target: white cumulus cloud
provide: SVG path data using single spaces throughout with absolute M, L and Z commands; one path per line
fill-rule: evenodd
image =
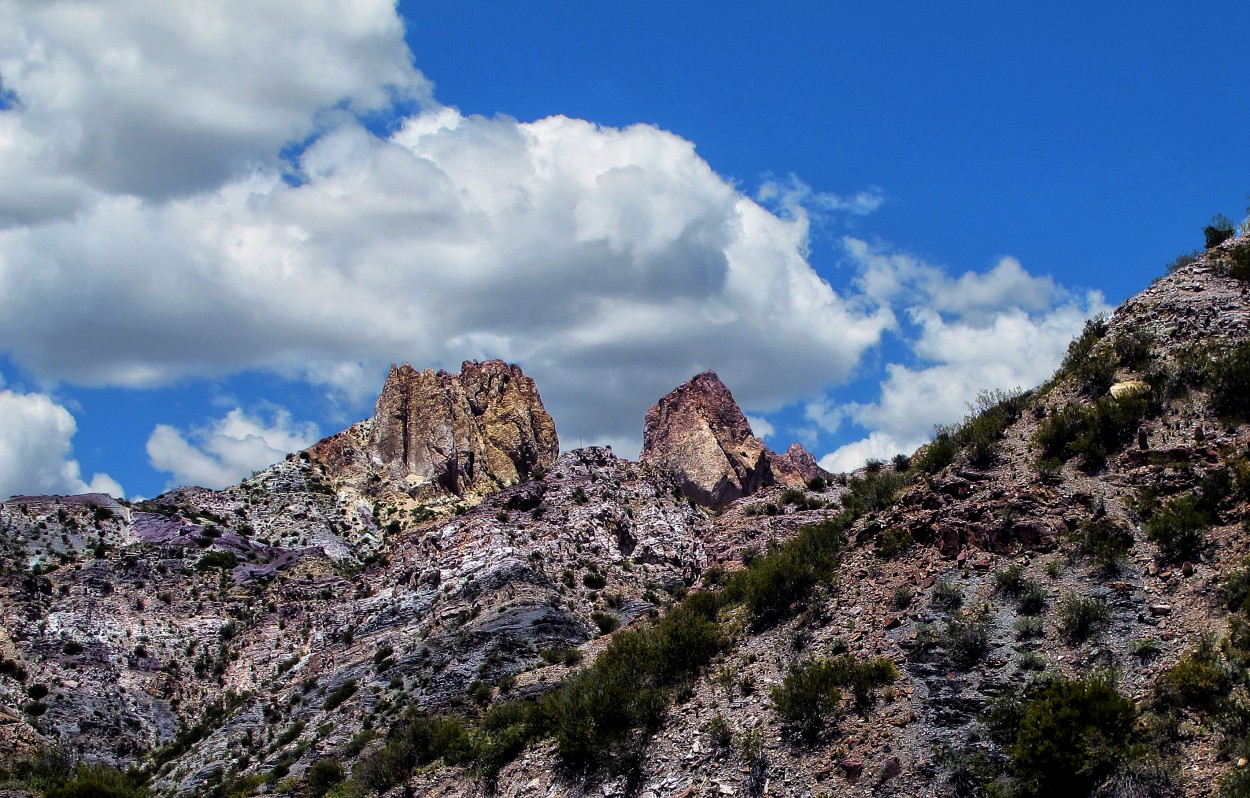
M 131 0 L 122 3 L 73 0 L 6 0 L 0 3 L 0 79 L 13 107 L 0 114 L 0 223 L 26 223 L 51 216 L 70 214 L 105 193 L 165 197 L 214 188 L 225 179 L 277 161 L 280 148 L 316 133 L 340 112 L 365 113 L 386 109 L 395 98 L 428 99 L 431 87 L 413 66 L 392 0 L 320 0 L 295 6 L 280 0 L 206 0 L 189 3 Z
M 18 494 L 77 494 L 91 492 L 107 493 L 116 497 L 124 496 L 121 485 L 104 473 L 93 474 L 89 482 L 83 480 L 79 463 L 73 458 L 71 441 L 77 429 L 76 421 L 69 411 L 46 394 L 0 390 L 0 498 Z
M 981 390 L 1029 388 L 1046 380 L 1057 367 L 1070 340 L 1081 331 L 1085 319 L 1109 309 L 1097 292 L 1076 296 L 1056 285 L 1049 277 L 1032 276 L 1013 258 L 1003 258 L 986 273 L 967 272 L 956 278 L 905 253 L 883 251 L 858 240 L 847 240 L 847 252 L 861 270 L 860 283 L 870 292 L 907 307 L 906 314 L 917 333 L 907 339 L 915 364 L 888 363 L 877 401 L 869 403 L 847 403 L 834 409 L 815 406 L 807 415 L 818 423 L 830 419 L 835 425 L 848 417 L 870 431 L 867 437 L 842 446 L 821 458 L 821 465 L 832 471 L 847 471 L 859 467 L 867 457 L 881 458 L 896 453 L 910 453 L 931 437 L 933 426 L 956 422 L 967 413 L 969 404 Z
M 809 222 L 802 209 L 783 219 L 743 195 L 698 157 L 691 142 L 649 125 L 615 129 L 559 116 L 527 123 L 462 115 L 441 107 L 415 115 L 387 139 L 347 121 L 309 147 L 300 160 L 297 184 L 263 169 L 212 191 L 157 203 L 111 195 L 75 217 L 0 232 L 0 295 L 23 299 L 0 305 L 0 336 L 16 360 L 43 379 L 144 387 L 178 378 L 262 368 L 367 396 L 393 360 L 455 368 L 463 358 L 500 357 L 519 363 L 538 381 L 564 432 L 589 439 L 637 438 L 645 408 L 677 384 L 707 367 L 718 371 L 747 407 L 767 411 L 845 377 L 894 319 L 888 310 L 865 308 L 840 296 L 805 261 Z
M 221 418 L 186 432 L 165 424 L 157 424 L 145 445 L 153 468 L 171 474 L 170 486 L 191 485 L 220 489 L 236 483 L 241 479 L 284 458 L 288 454 L 307 447 L 319 438 L 317 426 L 310 422 L 295 422 L 288 411 L 282 408 L 269 408 L 267 413 L 251 415 L 236 407 Z

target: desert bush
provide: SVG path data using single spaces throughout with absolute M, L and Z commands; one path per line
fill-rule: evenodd
M 595 624 L 601 634 L 605 635 L 610 633 L 616 629 L 619 625 L 619 621 L 614 614 L 597 611 L 592 613 L 591 619 Z
M 886 509 L 891 506 L 898 493 L 909 483 L 910 479 L 907 474 L 885 469 L 867 472 L 863 478 L 853 478 L 849 480 L 847 486 L 849 490 L 842 500 L 844 508 L 849 512 L 857 516 Z
M 811 659 L 792 664 L 781 684 L 770 691 L 772 705 L 784 722 L 809 744 L 816 741 L 829 719 L 838 709 L 843 695 L 841 688 L 849 688 L 855 697 L 856 705 L 862 710 L 871 704 L 873 691 L 896 680 L 898 676 L 897 668 L 889 659 L 881 658 L 870 661 L 859 661 L 850 655 L 843 655 L 833 659 Z
M 997 590 L 1005 595 L 1015 597 L 1023 588 L 1026 581 L 1024 565 L 1018 563 L 1012 563 L 994 572 L 993 576 Z
M 1200 253 L 1199 249 L 1192 252 L 1181 254 L 1168 264 L 1166 268 L 1168 274 L 1172 274 L 1179 270 L 1196 262 Z
M 1041 617 L 1026 617 L 1017 618 L 1014 627 L 1018 638 L 1023 639 L 1039 638 L 1044 636 L 1044 625 Z
M 584 575 L 581 581 L 585 587 L 594 590 L 598 590 L 602 589 L 606 586 L 607 582 L 606 578 L 602 574 L 592 572 Z
M 1213 215 L 1211 222 L 1203 228 L 1205 243 L 1205 248 L 1209 250 L 1220 245 L 1235 235 L 1235 229 L 1230 219 L 1222 214 Z
M 902 610 L 910 607 L 914 597 L 914 591 L 909 586 L 903 585 L 894 589 L 891 595 L 891 607 L 897 610 Z
M 966 452 L 970 465 L 979 468 L 986 468 L 993 464 L 997 457 L 998 444 L 1008 426 L 1017 420 L 1033 398 L 1029 392 L 996 390 L 981 392 L 954 434 L 955 443 Z
M 1198 496 L 1192 493 L 1172 499 L 1150 517 L 1145 526 L 1147 537 L 1158 546 L 1161 554 L 1166 560 L 1177 561 L 1196 557 L 1205 541 L 1205 534 L 1209 526 L 1209 516 L 1204 512 Z
M 1244 241 L 1231 248 L 1228 252 L 1229 276 L 1244 281 L 1250 281 L 1250 244 Z
M 1193 708 L 1207 710 L 1213 710 L 1229 692 L 1233 685 L 1232 676 L 1220 661 L 1219 653 L 1213 638 L 1205 637 L 1197 648 L 1182 656 L 1176 664 L 1162 672 L 1155 680 L 1152 698 L 1155 706 L 1162 709 Z
M 1132 545 L 1132 535 L 1108 518 L 1104 517 L 1096 520 L 1091 519 L 1083 522 L 1078 529 L 1075 536 L 1081 554 L 1092 559 L 1100 570 L 1108 574 L 1113 574 L 1119 571 Z
M 876 552 L 878 556 L 884 559 L 894 559 L 907 551 L 914 543 L 913 536 L 909 530 L 897 528 L 889 528 L 882 532 L 877 541 Z
M 963 604 L 963 590 L 952 580 L 944 579 L 937 582 L 934 587 L 931 602 L 934 607 L 944 612 L 952 612 L 958 609 Z
M 939 643 L 951 665 L 957 669 L 963 670 L 969 668 L 981 659 L 989 651 L 989 639 L 990 615 L 987 608 L 962 613 L 948 621 L 940 636 Z
M 1151 361 L 1153 337 L 1148 331 L 1132 329 L 1116 336 L 1113 342 L 1113 347 L 1119 366 L 1135 371 L 1139 371 Z
M 358 686 L 355 680 L 347 680 L 331 693 L 327 697 L 323 703 L 323 709 L 327 711 L 332 711 L 357 692 Z
M 725 593 L 728 600 L 742 601 L 756 626 L 766 626 L 786 616 L 794 605 L 803 601 L 817 584 L 832 578 L 841 552 L 846 544 L 846 518 L 839 517 L 820 523 L 801 527 L 797 535 L 783 546 L 756 557 L 748 568 L 733 575 L 727 584 Z
M 1138 714 L 1132 701 L 1118 692 L 1107 676 L 1091 676 L 1080 679 L 1059 678 L 1043 683 L 1028 694 L 1011 720 L 996 728 L 1010 761 L 1010 771 L 1017 780 L 1022 794 L 1030 796 L 1085 796 L 1133 756 L 1134 727 Z
M 1040 614 L 1045 608 L 1047 597 L 1047 592 L 1041 583 L 1033 579 L 1026 579 L 1015 597 L 1015 605 L 1018 612 L 1026 616 L 1032 616 Z
M 238 563 L 238 557 L 231 552 L 221 551 L 211 551 L 206 553 L 196 562 L 196 570 L 203 572 L 214 569 L 229 570 L 233 569 Z
M 148 793 L 135 776 L 106 765 L 80 763 L 74 769 L 71 776 L 63 781 L 43 790 L 44 798 L 141 798 Z
M 1110 607 L 1102 599 L 1081 597 L 1074 594 L 1069 594 L 1059 603 L 1058 610 L 1059 630 L 1062 637 L 1070 643 L 1075 644 L 1083 642 L 1105 627 L 1110 619 Z
M 924 447 L 914 459 L 913 464 L 918 470 L 928 474 L 934 474 L 944 468 L 952 462 L 959 451 L 959 447 L 954 439 L 953 428 L 945 426 L 940 426 L 935 429 L 934 439 Z
M 1144 392 L 1136 392 L 1117 398 L 1107 395 L 1084 405 L 1070 405 L 1049 414 L 1038 427 L 1033 440 L 1041 449 L 1041 457 L 1066 460 L 1076 456 L 1082 457 L 1083 465 L 1090 471 L 1101 469 L 1108 457 L 1131 440 L 1141 422 L 1150 412 L 1153 406 L 1151 397 Z
M 1206 384 L 1209 392 L 1212 408 L 1223 417 L 1238 420 L 1250 420 L 1250 342 L 1246 342 L 1213 359 L 1210 365 Z
M 1243 558 L 1235 569 L 1227 572 L 1221 580 L 1219 588 L 1220 597 L 1228 610 L 1245 612 L 1250 611 L 1250 558 Z
M 341 763 L 336 760 L 323 758 L 315 761 L 305 770 L 304 783 L 308 795 L 318 798 L 325 795 L 332 788 L 343 781 L 346 775 L 345 771 Z

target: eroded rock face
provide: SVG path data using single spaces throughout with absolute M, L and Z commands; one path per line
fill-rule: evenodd
M 774 483 L 775 479 L 769 461 L 770 452 L 753 434 L 748 422 L 727 388 L 714 372 L 708 371 L 696 376 L 661 399 L 646 415 L 641 461 L 665 468 L 676 476 L 684 494 L 697 504 L 718 509 L 732 501 Z
M 544 408 L 533 380 L 522 373 L 520 367 L 495 360 L 465 363 L 458 375 L 430 369 L 418 371 L 408 364 L 392 367 L 378 401 L 373 417 L 315 445 L 308 451 L 313 460 L 324 464 L 334 481 L 364 490 L 372 483 L 399 489 L 416 498 L 444 494 L 480 496 L 528 478 L 536 468 L 549 466 L 560 453 L 554 422 Z
M 770 452 L 770 464 L 776 480 L 782 484 L 795 487 L 802 486 L 818 479 L 828 481 L 832 475 L 827 471 L 820 467 L 815 457 L 800 444 L 795 442 L 781 456 Z

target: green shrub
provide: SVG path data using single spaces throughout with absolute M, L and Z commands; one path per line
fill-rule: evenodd
M 1033 579 L 1027 579 L 1015 597 L 1016 610 L 1023 615 L 1032 616 L 1040 614 L 1045 608 L 1047 597 L 1047 592 L 1041 583 Z
M 913 536 L 908 529 L 890 528 L 881 533 L 877 540 L 876 552 L 878 556 L 884 559 L 893 559 L 901 555 L 911 548 L 914 543 Z
M 954 430 L 950 427 L 941 426 L 936 429 L 934 439 L 924 447 L 914 460 L 914 464 L 920 471 L 930 474 L 934 474 L 947 466 L 952 462 L 959 451 L 959 447 L 954 438 Z
M 1058 608 L 1059 630 L 1062 637 L 1070 643 L 1077 644 L 1085 641 L 1106 626 L 1110 619 L 1110 607 L 1102 599 L 1081 597 L 1074 594 L 1068 594 L 1060 603 Z
M 722 647 L 721 630 L 715 618 L 722 600 L 718 593 L 692 593 L 651 626 L 618 633 L 591 667 L 574 673 L 556 690 L 544 697 L 541 704 L 544 731 L 554 737 L 560 757 L 574 768 L 612 767 L 628 759 L 631 746 L 639 742 L 634 731 L 651 732 L 662 717 L 675 688 L 691 680 Z
M 1019 563 L 1012 563 L 994 572 L 994 578 L 996 589 L 1005 595 L 1015 597 L 1024 588 L 1026 581 L 1024 574 L 1024 566 Z
M 1070 405 L 1049 414 L 1038 427 L 1033 440 L 1041 449 L 1041 459 L 1054 458 L 1065 460 L 1081 455 L 1085 467 L 1092 472 L 1101 469 L 1108 457 L 1130 441 L 1143 420 L 1153 409 L 1152 398 L 1145 392 L 1134 392 L 1119 398 L 1103 396 L 1085 405 Z
M 224 551 L 210 551 L 203 555 L 196 563 L 196 569 L 202 572 L 214 569 L 231 570 L 238 564 L 238 560 L 237 556 L 230 552 Z
M 952 580 L 944 579 L 937 582 L 933 590 L 931 602 L 934 607 L 945 612 L 952 612 L 960 608 L 963 602 L 963 590 Z
M 1152 357 L 1153 336 L 1147 331 L 1132 329 L 1116 336 L 1113 342 L 1113 347 L 1119 366 L 1135 371 L 1139 371 L 1149 363 Z
M 1213 359 L 1210 366 L 1207 382 L 1212 408 L 1223 417 L 1242 421 L 1250 419 L 1250 342 L 1245 342 L 1235 347 L 1224 354 Z
M 891 595 L 891 607 L 897 610 L 902 610 L 910 607 L 914 598 L 914 592 L 910 586 L 903 585 L 894 589 Z
M 911 481 L 907 474 L 880 468 L 865 474 L 863 478 L 853 478 L 848 481 L 848 493 L 844 495 L 842 501 L 844 508 L 855 516 L 859 516 L 886 509 L 891 506 L 899 492 Z
M 1235 235 L 1235 229 L 1230 219 L 1220 213 L 1212 217 L 1211 223 L 1203 228 L 1205 243 L 1205 248 L 1209 250 L 1218 246 Z
M 1081 554 L 1093 559 L 1098 568 L 1109 575 L 1119 571 L 1132 545 L 1132 534 L 1118 526 L 1106 516 L 1097 520 L 1090 519 L 1083 522 L 1076 532 L 1076 538 Z
M 583 585 L 588 588 L 594 590 L 598 590 L 602 589 L 606 586 L 607 582 L 606 578 L 600 574 L 596 573 L 586 573 L 582 579 Z
M 1044 625 L 1041 617 L 1021 617 L 1016 620 L 1014 626 L 1018 639 L 1024 639 L 1039 638 L 1044 636 Z
M 841 552 L 846 544 L 845 530 L 847 523 L 846 518 L 838 517 L 821 523 L 802 527 L 794 538 L 782 547 L 756 557 L 748 568 L 733 575 L 727 584 L 726 595 L 729 600 L 742 600 L 756 626 L 766 626 L 780 620 L 791 612 L 792 606 L 802 602 L 816 585 L 833 577 Z
M 1228 252 L 1229 276 L 1244 281 L 1250 281 L 1250 244 L 1244 241 L 1231 248 Z
M 1017 668 L 1021 671 L 1041 671 L 1045 670 L 1046 664 L 1045 658 L 1039 653 L 1035 651 L 1026 651 L 1021 654 L 1017 660 Z
M 1219 594 L 1227 609 L 1233 611 L 1250 612 L 1250 558 L 1243 558 L 1235 569 L 1231 570 L 1224 575 L 1219 586 Z
M 814 743 L 825 727 L 828 720 L 838 709 L 843 695 L 841 688 L 849 688 L 855 697 L 856 704 L 862 711 L 871 704 L 874 690 L 897 680 L 898 670 L 890 660 L 883 658 L 862 662 L 849 655 L 843 655 L 831 660 L 813 659 L 793 663 L 784 678 L 782 684 L 771 689 L 770 696 L 774 709 L 786 724 L 806 743 Z
M 1018 721 L 998 730 L 1000 736 L 1006 731 L 1005 749 L 1010 759 L 1010 769 L 1026 796 L 1084 796 L 1115 771 L 1122 762 L 1131 757 L 1136 710 L 1131 700 L 1119 693 L 1107 677 L 1093 676 L 1074 680 L 1059 678 L 1044 684 L 1029 694 L 1018 711 Z
M 358 686 L 355 680 L 348 680 L 327 696 L 323 704 L 323 709 L 330 712 L 356 693 Z
M 147 794 L 146 789 L 139 784 L 135 776 L 101 764 L 79 764 L 74 769 L 71 777 L 43 791 L 44 798 L 141 798 Z
M 599 630 L 600 634 L 605 635 L 610 633 L 619 627 L 619 621 L 614 614 L 597 611 L 592 613 L 591 618 Z
M 991 618 L 988 611 L 984 608 L 974 611 L 964 612 L 948 621 L 940 637 L 940 644 L 947 659 L 954 668 L 961 670 L 968 669 L 982 658 L 989 650 L 989 631 Z
M 304 775 L 304 782 L 307 794 L 319 798 L 324 795 L 333 787 L 343 781 L 346 775 L 342 764 L 336 760 L 330 759 L 318 759 L 309 766 Z
M 1196 262 L 1200 253 L 1199 249 L 1189 253 L 1181 254 L 1168 264 L 1166 268 L 1168 274 L 1172 274 L 1179 270 Z
M 977 468 L 986 468 L 992 465 L 997 458 L 998 445 L 1007 427 L 1016 421 L 1033 398 L 1030 392 L 996 390 L 980 392 L 969 413 L 953 433 L 954 441 L 967 455 L 969 464 Z
M 1153 691 L 1153 701 L 1156 706 L 1164 709 L 1185 707 L 1207 710 L 1214 709 L 1233 687 L 1232 675 L 1221 665 L 1218 651 L 1212 638 L 1206 636 L 1197 648 L 1181 657 L 1177 663 L 1160 674 L 1156 679 Z
M 1207 514 L 1203 511 L 1199 498 L 1194 494 L 1187 494 L 1171 500 L 1149 518 L 1145 527 L 1147 537 L 1158 546 L 1161 554 L 1167 560 L 1176 561 L 1195 558 L 1203 545 L 1209 522 Z

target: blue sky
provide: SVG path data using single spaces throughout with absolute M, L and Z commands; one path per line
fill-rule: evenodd
M 599 441 L 636 454 L 646 406 L 699 369 L 717 369 L 774 449 L 799 439 L 831 468 L 914 447 L 935 424 L 955 420 L 978 389 L 1033 384 L 1048 375 L 1081 321 L 1143 288 L 1176 254 L 1195 248 L 1212 213 L 1245 218 L 1250 112 L 1234 3 L 907 4 L 773 3 L 766 11 L 741 4 L 330 1 L 300 9 L 278 2 L 220 0 L 191 10 L 153 1 L 108 8 L 21 0 L 0 5 L 0 481 L 0 494 L 107 489 L 142 497 L 186 481 L 219 486 L 367 415 L 390 362 L 455 369 L 464 358 L 505 357 L 535 376 L 567 448 Z

